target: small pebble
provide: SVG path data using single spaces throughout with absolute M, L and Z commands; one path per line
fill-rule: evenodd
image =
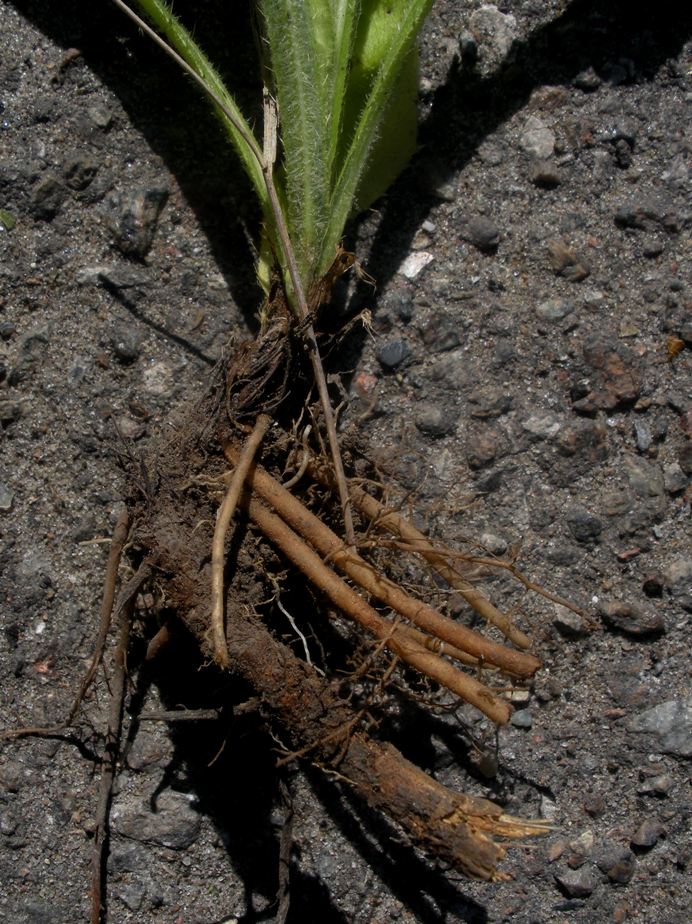
M 119 883 L 113 890 L 115 897 L 121 901 L 128 909 L 134 912 L 140 911 L 147 891 L 145 884 L 138 878 L 136 877 L 126 884 Z
M 600 850 L 596 859 L 596 863 L 599 869 L 614 883 L 625 884 L 631 880 L 636 868 L 636 858 L 628 848 L 617 845 L 609 845 Z
M 118 433 L 126 440 L 136 440 L 141 438 L 146 433 L 146 429 L 145 425 L 138 421 L 127 415 L 119 415 L 115 421 Z
M 144 370 L 143 377 L 145 389 L 152 395 L 161 396 L 167 396 L 172 392 L 175 380 L 173 370 L 168 364 L 162 361 L 158 361 L 153 363 Z
M 635 420 L 634 425 L 634 429 L 636 444 L 640 452 L 646 452 L 651 446 L 653 442 L 653 436 L 650 428 L 646 422 L 639 420 Z
M 550 414 L 539 414 L 531 416 L 522 422 L 522 428 L 536 439 L 549 439 L 556 435 L 560 429 L 561 424 L 557 418 Z
M 514 712 L 511 717 L 510 722 L 515 727 L 529 730 L 532 726 L 532 715 L 530 709 L 522 709 Z
M 590 896 L 596 887 L 597 883 L 594 873 L 587 865 L 575 870 L 569 869 L 554 875 L 557 883 L 561 889 L 567 896 L 575 898 L 584 898 Z
M 688 476 L 692 476 L 692 440 L 688 440 L 679 450 L 677 460 L 683 472 Z
M 664 478 L 660 465 L 632 455 L 626 455 L 623 460 L 626 473 L 632 490 L 642 497 L 657 497 L 664 494 Z
M 692 593 L 692 558 L 685 558 L 681 557 L 673 560 L 666 566 L 663 573 L 666 589 L 674 596 Z
M 553 620 L 553 624 L 560 633 L 567 638 L 582 638 L 589 634 L 589 630 L 583 618 L 578 614 L 561 605 L 557 604 L 555 606 L 556 614 Z
M 558 807 L 556 802 L 545 795 L 541 795 L 539 813 L 540 811 L 540 817 L 547 821 L 552 822 L 558 817 Z
M 643 820 L 632 837 L 630 842 L 631 846 L 646 849 L 653 847 L 665 832 L 665 827 L 657 819 L 648 818 Z
M 128 365 L 136 361 L 140 354 L 141 340 L 138 330 L 132 325 L 122 325 L 117 328 L 112 337 L 112 343 L 113 351 L 117 359 L 124 365 Z
M 18 402 L 11 400 L 0 400 L 0 423 L 6 426 L 18 420 L 22 415 L 22 407 Z
M 190 801 L 184 794 L 171 790 L 166 790 L 157 797 L 156 812 L 152 811 L 148 802 L 141 802 L 133 797 L 124 796 L 115 802 L 112 813 L 113 827 L 118 834 L 136 841 L 153 844 L 175 850 L 184 850 L 191 846 L 199 837 L 202 825 L 200 814 L 191 806 Z
M 642 795 L 646 795 L 667 796 L 673 786 L 673 778 L 668 774 L 661 774 L 656 776 L 650 777 L 638 787 L 637 792 Z
M 76 191 L 82 191 L 90 185 L 94 178 L 98 170 L 98 162 L 88 155 L 78 152 L 69 156 L 64 162 L 62 168 L 62 175 L 65 182 L 68 187 Z
M 456 348 L 460 343 L 459 326 L 455 319 L 446 315 L 433 317 L 426 325 L 422 333 L 423 342 L 430 351 L 437 353 L 447 352 Z
M 595 793 L 587 796 L 584 800 L 583 804 L 585 812 L 591 817 L 596 818 L 602 816 L 606 810 L 606 801 L 603 795 L 599 793 Z
M 590 93 L 595 91 L 601 86 L 602 82 L 601 78 L 591 65 L 577 75 L 573 81 L 574 86 L 586 93 Z
M 97 127 L 105 131 L 110 127 L 113 117 L 111 111 L 105 104 L 99 103 L 94 103 L 88 107 L 87 114 L 92 123 Z
M 643 256 L 649 259 L 654 259 L 662 254 L 665 248 L 663 242 L 651 237 L 647 237 L 642 243 L 642 252 Z
M 462 224 L 460 234 L 461 238 L 474 246 L 480 251 L 487 254 L 492 254 L 497 250 L 500 240 L 500 232 L 495 223 L 491 220 L 482 216 L 477 216 L 469 219 L 465 219 Z
M 525 689 L 514 689 L 509 695 L 509 700 L 514 704 L 525 704 L 529 702 L 531 695 L 530 691 Z
M 29 208 L 33 217 L 50 222 L 58 214 L 67 194 L 65 188 L 56 176 L 49 172 L 42 176 L 33 188 L 31 194 Z
M 481 144 L 478 150 L 478 155 L 483 164 L 488 167 L 493 167 L 498 166 L 504 161 L 504 151 L 501 146 L 490 141 L 486 141 Z
M 677 461 L 664 466 L 663 472 L 664 486 L 667 492 L 671 494 L 676 494 L 684 491 L 688 484 L 688 478 Z
M 513 396 L 498 386 L 489 385 L 477 388 L 470 394 L 469 399 L 471 406 L 471 417 L 483 419 L 500 417 L 511 409 L 513 402 Z
M 539 117 L 532 115 L 527 119 L 520 137 L 520 146 L 525 152 L 540 161 L 545 161 L 553 154 L 556 138 L 554 133 Z
M 536 313 L 541 319 L 552 322 L 558 322 L 574 312 L 575 308 L 574 302 L 561 298 L 556 298 L 547 300 L 539 304 L 536 308 Z
M 0 766 L 0 783 L 6 791 L 13 794 L 19 791 L 27 775 L 24 765 L 18 761 L 10 759 Z
M 378 360 L 385 369 L 391 371 L 399 367 L 410 355 L 410 349 L 405 341 L 397 339 L 389 341 L 383 344 L 378 348 L 377 355 Z
M 7 484 L 0 482 L 0 511 L 6 512 L 12 509 L 14 494 Z
M 499 449 L 499 444 L 497 436 L 489 429 L 475 430 L 469 434 L 469 438 L 466 444 L 466 458 L 470 468 L 477 470 L 485 467 L 494 461 L 497 456 Z
M 512 14 L 501 12 L 495 4 L 484 4 L 470 15 L 468 20 L 471 36 L 477 47 L 480 60 L 481 73 L 488 74 L 498 68 L 509 53 L 518 37 L 517 20 Z M 467 62 L 470 55 L 474 61 L 476 55 L 469 49 L 468 42 L 464 50 Z
M 115 195 L 111 200 L 111 225 L 113 232 L 115 245 L 123 254 L 143 259 L 149 251 L 153 243 L 159 217 L 168 197 L 168 190 L 162 187 L 152 187 L 144 189 L 135 189 Z
M 660 739 L 660 748 L 665 753 L 669 753 L 684 757 L 692 757 L 692 696 L 685 698 L 668 700 L 633 717 L 628 723 L 628 730 L 632 732 L 643 732 L 657 734 Z
M 615 223 L 618 227 L 637 230 L 649 230 L 657 226 L 670 233 L 678 233 L 681 229 L 682 222 L 681 218 L 674 210 L 671 204 L 663 199 L 649 199 L 644 201 L 637 199 L 624 204 L 617 209 L 614 218 Z
M 564 241 L 555 239 L 548 242 L 547 247 L 551 266 L 556 275 L 561 276 L 571 282 L 581 282 L 590 275 L 590 268 L 585 260 L 574 252 Z
M 437 438 L 447 435 L 455 429 L 458 417 L 458 413 L 439 404 L 423 403 L 419 407 L 415 419 L 415 425 L 422 432 L 430 436 Z
M 600 535 L 603 529 L 603 524 L 600 519 L 582 508 L 573 508 L 566 513 L 566 523 L 571 534 L 576 541 L 582 543 L 588 543 L 597 539 Z
M 432 262 L 434 258 L 432 254 L 426 251 L 418 251 L 409 254 L 399 268 L 399 273 L 408 279 L 413 280 L 420 274 L 422 270 Z
M 492 555 L 501 556 L 507 551 L 508 547 L 507 541 L 501 537 L 491 532 L 483 532 L 480 537 L 480 545 Z
M 600 614 L 605 624 L 611 628 L 631 637 L 640 638 L 648 638 L 666 633 L 666 625 L 663 617 L 657 610 L 647 610 L 640 606 L 620 601 L 609 603 L 601 603 L 600 608 Z

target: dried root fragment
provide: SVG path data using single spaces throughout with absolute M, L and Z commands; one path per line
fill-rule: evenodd
M 457 670 L 439 655 L 443 652 L 475 665 L 489 664 L 514 675 L 526 677 L 532 676 L 540 665 L 539 660 L 524 652 L 517 652 L 496 643 L 444 616 L 426 604 L 412 597 L 358 555 L 295 497 L 259 466 L 254 466 L 247 474 L 247 486 L 275 509 L 273 513 L 252 497 L 246 504 L 250 516 L 268 539 L 347 615 L 355 620 L 407 663 L 475 706 L 496 723 L 505 725 L 511 714 L 511 707 L 480 681 Z M 335 566 L 371 595 L 384 603 L 414 625 L 392 622 L 379 614 L 352 588 L 335 574 L 331 566 Z M 228 443 L 224 450 L 228 459 L 237 466 L 243 454 Z M 444 643 L 452 646 L 450 651 L 444 650 Z

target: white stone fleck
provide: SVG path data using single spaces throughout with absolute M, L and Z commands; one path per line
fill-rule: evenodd
M 411 280 L 417 277 L 424 268 L 431 263 L 434 258 L 430 252 L 424 251 L 418 251 L 409 255 L 400 266 L 399 271 L 404 277 Z

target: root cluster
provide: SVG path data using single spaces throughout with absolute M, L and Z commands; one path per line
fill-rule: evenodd
M 117 525 L 109 560 L 97 649 L 69 717 L 58 727 L 13 729 L 3 736 L 63 733 L 73 722 L 101 661 L 112 611 L 119 627 L 102 763 L 92 879 L 92 923 L 102 920 L 102 886 L 112 783 L 116 773 L 122 713 L 127 690 L 128 646 L 136 597 L 144 589 L 158 604 L 137 630 L 148 637 L 147 658 L 155 660 L 176 622 L 184 625 L 210 660 L 210 670 L 231 671 L 251 684 L 263 715 L 284 747 L 277 764 L 307 760 L 352 789 L 373 808 L 387 814 L 411 843 L 469 876 L 487 881 L 503 877 L 498 868 L 510 841 L 545 831 L 541 824 L 506 816 L 495 803 L 449 790 L 408 761 L 393 745 L 372 736 L 372 702 L 411 692 L 410 679 L 418 677 L 430 696 L 441 690 L 447 699 L 470 704 L 499 726 L 510 720 L 511 706 L 500 683 L 528 682 L 540 666 L 528 637 L 471 582 L 451 551 L 433 542 L 359 480 L 349 480 L 332 466 L 319 437 L 320 423 L 311 408 L 316 443 L 309 447 L 304 427 L 297 474 L 285 486 L 280 481 L 289 450 L 297 444 L 282 427 L 275 409 L 286 404 L 287 376 L 281 366 L 293 349 L 284 342 L 288 328 L 283 320 L 251 349 L 241 348 L 192 416 L 190 424 L 131 475 L 128 515 Z M 492 639 L 452 618 L 397 584 L 380 566 L 386 549 L 395 555 L 412 554 L 450 585 L 504 642 Z M 319 619 L 351 628 L 345 654 L 328 650 L 336 635 L 319 630 Z M 286 615 L 302 642 L 300 658 L 273 625 L 277 610 Z M 279 595 L 303 581 L 299 604 L 306 612 L 291 616 Z M 123 583 L 114 608 L 115 585 L 124 546 L 134 576 Z M 352 678 L 366 679 L 357 697 L 341 688 L 348 662 Z M 309 658 L 308 634 L 321 650 L 323 671 Z

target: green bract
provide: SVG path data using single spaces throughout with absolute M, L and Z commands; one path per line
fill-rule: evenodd
M 408 161 L 415 147 L 417 76 L 416 36 L 434 0 L 258 0 L 260 26 L 264 34 L 266 88 L 278 105 L 279 151 L 272 172 L 277 201 L 272 204 L 262 146 L 208 59 L 163 0 L 138 0 L 139 6 L 159 32 L 192 69 L 217 103 L 217 110 L 259 198 L 264 220 L 263 239 L 259 247 L 258 276 L 266 290 L 272 270 L 278 267 L 291 302 L 294 290 L 287 247 L 292 248 L 299 281 L 305 292 L 327 272 L 334 259 L 349 216 L 370 204 L 385 191 Z M 280 234 L 277 207 L 288 234 Z

